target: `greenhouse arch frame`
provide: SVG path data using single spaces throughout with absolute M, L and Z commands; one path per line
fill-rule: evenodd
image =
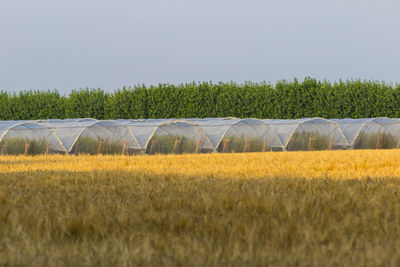
M 314 117 L 316 118 L 308 118 L 298 124 L 292 132 L 289 138 L 289 142 L 293 135 L 299 127 L 303 124 L 311 122 L 318 120 L 320 120 L 324 121 L 329 124 L 333 123 L 333 124 L 337 127 L 330 132 L 332 132 L 336 130 L 338 130 L 338 131 L 347 143 L 349 145 L 350 145 L 348 141 L 343 132 L 338 125 L 338 124 L 330 120 L 324 118 L 318 117 Z
M 119 120 L 121 124 L 127 127 L 136 138 L 140 149 L 145 150 L 149 149 L 150 142 L 156 135 L 159 131 L 163 130 L 168 131 L 164 128 L 174 127 L 180 130 L 180 133 L 184 133 L 182 136 L 189 138 L 191 137 L 189 133 L 185 131 L 185 127 L 187 127 L 186 131 L 187 130 L 193 130 L 196 132 L 200 133 L 200 138 L 196 138 L 203 141 L 207 144 L 203 144 L 203 146 L 206 145 L 212 146 L 212 144 L 208 137 L 202 128 L 197 124 L 189 120 L 181 119 L 152 119 L 148 120 L 129 120 L 123 121 Z M 177 129 L 177 134 L 179 132 Z
M 80 129 L 79 133 L 76 137 L 70 148 L 68 152 L 72 152 L 71 151 L 76 144 L 79 139 L 80 138 L 81 138 L 83 133 L 98 125 L 99 126 L 103 127 L 116 139 L 114 140 L 118 140 L 118 137 L 111 131 L 112 127 L 118 127 L 125 128 L 136 145 L 140 148 L 140 146 L 136 138 L 133 134 L 130 129 L 119 122 L 118 121 L 110 120 L 93 120 L 90 124 L 86 125 Z M 109 125 L 104 125 L 108 123 L 113 125 Z
M 384 117 L 379 117 L 377 118 L 355 119 L 333 119 L 331 120 L 337 122 L 348 140 L 351 148 L 356 148 L 358 142 L 362 133 L 367 132 L 366 130 L 369 130 L 369 133 L 378 133 L 378 135 L 391 134 L 398 137 L 397 146 L 400 145 L 400 119 L 391 119 Z M 371 130 L 372 126 L 376 129 Z M 357 130 L 355 132 L 352 128 Z
M 36 136 L 40 139 L 43 138 L 47 139 L 46 138 L 45 136 L 40 136 L 37 131 L 36 129 L 47 130 L 48 132 L 47 138 L 50 135 L 54 137 L 54 138 L 60 146 L 63 151 L 64 152 L 68 153 L 68 152 L 62 141 L 60 139 L 55 133 L 53 129 L 44 125 L 37 121 L 7 121 L 4 123 L 0 123 L 0 131 L 2 131 L 1 135 L 0 136 L 0 142 L 2 142 L 9 132 L 12 131 L 18 132 L 20 130 L 14 129 L 21 126 L 24 126 L 25 130 L 31 133 Z M 29 127 L 29 125 L 34 125 L 37 127 Z M 20 136 L 26 139 L 30 139 L 25 136 L 26 137 Z M 7 125 L 7 127 L 2 127 L 3 125 Z
M 230 118 L 159 119 L 125 120 L 68 119 L 64 120 L 57 119 L 24 121 L 0 121 L 0 150 L 2 154 L 10 154 L 21 150 L 21 146 L 31 144 L 32 151 L 34 146 L 41 146 L 41 152 L 47 144 L 47 152 L 55 153 L 80 154 L 84 153 L 93 154 L 141 154 L 197 153 L 230 152 L 234 153 L 249 152 L 307 150 L 344 149 L 377 149 L 400 148 L 400 119 L 394 119 L 382 117 L 378 118 L 352 119 L 327 119 L 319 117 L 288 120 L 245 118 Z M 13 148 L 17 143 L 20 147 L 17 149 Z M 148 150 L 152 146 L 157 148 Z
M 341 129 L 337 123 L 331 120 L 319 117 L 315 117 L 313 118 L 307 118 L 288 120 L 272 120 L 268 119 L 263 121 L 267 124 L 271 126 L 276 132 L 283 145 L 285 151 L 290 150 L 290 145 L 299 129 L 303 127 L 307 124 L 311 124 L 315 128 L 319 128 L 321 133 L 324 129 L 328 129 L 326 125 L 332 126 L 330 131 L 324 133 L 328 136 L 331 136 L 334 131 L 336 131 L 336 135 L 340 141 L 335 140 L 333 145 L 345 147 L 350 146 L 348 140 Z M 307 128 L 312 129 L 312 126 Z
M 267 139 L 271 139 L 271 147 L 278 148 L 283 150 L 284 147 L 280 139 L 273 128 L 269 125 L 259 119 L 252 118 L 248 118 L 242 119 L 229 117 L 227 118 L 219 118 L 197 119 L 189 119 L 194 123 L 198 124 L 204 131 L 209 138 L 215 149 L 217 150 L 226 137 L 227 139 L 229 131 L 236 132 L 237 136 L 243 135 L 249 137 L 258 138 L 263 140 Z M 243 132 L 239 133 L 239 128 Z M 234 136 L 236 134 L 229 134 Z

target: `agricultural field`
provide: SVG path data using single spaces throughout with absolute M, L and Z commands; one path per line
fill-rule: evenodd
M 219 154 L 185 154 L 181 155 L 95 156 L 0 156 L 0 265 L 27 265 L 31 266 L 56 265 L 77 266 L 144 265 L 187 266 L 245 265 L 260 266 L 400 266 L 400 233 L 400 150 L 364 150 Z

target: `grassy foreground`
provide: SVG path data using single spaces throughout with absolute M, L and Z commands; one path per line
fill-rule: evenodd
M 400 266 L 400 150 L 371 151 L 306 152 L 162 156 L 96 156 L 0 157 L 0 265 L 20 265 L 39 266 L 48 265 L 85 266 L 136 265 L 209 266 L 221 265 L 298 266 Z

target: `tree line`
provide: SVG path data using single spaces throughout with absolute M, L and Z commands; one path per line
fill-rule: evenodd
M 56 90 L 47 90 L 21 91 L 14 93 L 0 90 L 0 120 L 20 120 L 82 118 L 87 117 L 99 119 L 177 118 L 190 118 L 223 117 L 287 119 L 310 117 L 341 118 L 400 117 L 400 85 L 374 81 L 351 80 L 332 82 L 307 78 L 303 81 L 280 81 L 275 84 L 248 82 L 240 84 L 235 82 L 223 83 L 202 82 L 175 85 L 171 84 L 162 84 L 155 86 L 142 85 L 133 87 L 125 87 L 110 93 L 100 89 L 83 89 L 75 90 L 67 95 L 62 95 Z

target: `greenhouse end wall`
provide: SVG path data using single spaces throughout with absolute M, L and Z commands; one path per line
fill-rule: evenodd
M 294 120 L 264 120 L 249 118 L 245 119 L 231 118 L 181 119 L 112 120 L 98 120 L 86 118 L 82 119 L 19 121 L 0 121 L 0 155 L 7 155 L 66 154 L 122 154 L 126 155 L 143 154 L 221 153 L 235 153 L 281 151 L 304 151 L 346 149 L 392 149 L 400 147 L 400 119 L 380 118 L 352 119 L 340 119 L 306 118 Z

